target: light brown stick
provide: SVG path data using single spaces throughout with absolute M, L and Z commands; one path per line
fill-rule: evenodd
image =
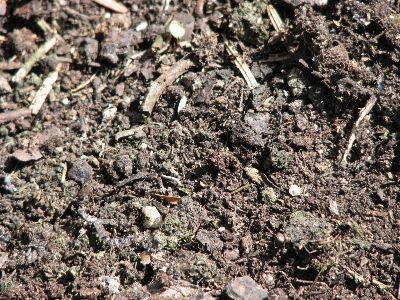
M 343 166 L 347 164 L 347 158 L 351 150 L 353 145 L 356 138 L 356 132 L 360 124 L 363 120 L 369 113 L 377 102 L 377 97 L 373 95 L 369 98 L 369 99 L 364 107 L 360 110 L 358 119 L 357 120 L 355 124 L 354 124 L 350 134 L 347 147 L 345 151 L 341 160 L 341 163 Z
M 149 88 L 149 91 L 143 104 L 142 103 L 141 111 L 145 116 L 150 116 L 155 105 L 159 98 L 165 90 L 167 86 L 171 85 L 176 79 L 187 71 L 196 64 L 193 61 L 187 58 L 183 58 L 165 72 L 156 80 L 152 82 Z
M 19 109 L 2 113 L 0 113 L 0 124 L 6 123 L 13 120 L 23 117 L 26 117 L 31 116 L 31 113 L 29 109 L 25 108 L 21 109 Z
M 127 7 L 120 3 L 116 1 L 112 0 L 92 0 L 98 4 L 110 9 L 118 13 L 125 13 L 129 11 Z

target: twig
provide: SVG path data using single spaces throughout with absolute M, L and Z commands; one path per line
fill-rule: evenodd
M 175 65 L 171 67 L 165 72 L 156 80 L 151 84 L 149 88 L 149 92 L 146 97 L 145 101 L 143 103 L 141 108 L 141 112 L 147 116 L 150 116 L 155 105 L 159 98 L 165 90 L 167 86 L 171 85 L 176 79 L 196 64 L 191 60 L 186 57 L 177 62 Z
M 2 124 L 19 118 L 23 118 L 31 116 L 30 110 L 26 108 L 22 108 L 24 109 L 19 109 L 2 113 L 0 113 L 0 124 Z
M 250 89 L 253 89 L 259 85 L 254 76 L 250 70 L 248 66 L 243 60 L 235 48 L 229 42 L 224 34 L 222 34 L 226 48 L 227 51 L 230 56 L 234 57 L 234 62 L 235 64 L 242 74 L 244 78 Z
M 144 127 L 144 125 L 142 125 L 131 129 L 118 132 L 115 136 L 115 140 L 117 141 L 122 138 L 128 136 L 133 135 L 138 132 L 142 131 Z
M 117 189 L 125 185 L 135 181 L 151 178 L 156 177 L 156 174 L 147 172 L 140 172 L 140 173 L 133 175 L 130 177 L 124 180 L 123 180 L 115 185 Z
M 86 221 L 94 225 L 95 228 L 100 237 L 106 240 L 108 240 L 111 235 L 108 231 L 106 231 L 103 225 L 104 224 L 109 224 L 115 227 L 116 223 L 113 219 L 99 219 L 93 216 L 86 214 L 85 209 L 84 207 L 78 209 L 78 214 Z
M 351 150 L 353 145 L 356 138 L 356 132 L 359 127 L 360 124 L 363 120 L 369 113 L 377 102 L 377 97 L 373 95 L 371 95 L 366 104 L 360 111 L 359 116 L 355 124 L 354 124 L 350 134 L 347 147 L 344 153 L 341 161 L 341 165 L 346 165 L 347 163 L 347 158 Z
M 72 93 L 74 93 L 80 90 L 92 82 L 96 76 L 98 72 L 98 69 L 90 78 L 70 91 Z
M 111 81 L 113 86 L 121 76 L 128 68 L 134 59 L 138 59 L 143 56 L 146 52 L 147 51 L 142 51 L 140 52 L 136 52 L 132 54 L 126 62 L 124 68 L 117 71 L 115 76 L 113 80 Z
M 203 16 L 203 10 L 204 8 L 205 0 L 197 0 L 196 2 L 195 11 L 194 9 L 195 15 L 196 15 L 200 17 Z
M 58 71 L 56 70 L 49 73 L 49 74 L 44 80 L 42 85 L 37 92 L 29 108 L 29 109 L 33 115 L 37 114 L 41 108 L 44 103 L 45 100 L 51 90 L 54 83 L 57 80 L 58 76 Z
M 57 40 L 57 39 L 56 35 L 52 35 L 54 36 L 39 47 L 39 48 L 29 59 L 17 72 L 12 78 L 12 82 L 19 84 L 25 78 L 37 61 L 44 57 L 49 50 L 54 46 Z
M 128 12 L 128 8 L 122 4 L 113 0 L 93 0 L 94 2 L 118 13 L 124 13 Z
M 165 175 L 161 175 L 161 178 L 172 181 L 176 182 L 178 185 L 182 185 L 181 181 L 177 178 Z
M 21 68 L 22 64 L 23 63 L 15 62 L 0 62 L 0 70 L 12 70 Z

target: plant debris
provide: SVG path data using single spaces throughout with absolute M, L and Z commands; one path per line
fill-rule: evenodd
M 399 298 L 398 238 L 400 162 L 399 158 L 400 102 L 399 58 L 400 54 L 400 9 L 397 1 L 326 1 L 322 0 L 228 1 L 95 1 L 89 0 L 29 1 L 0 1 L 0 216 L 0 299 L 226 299 L 275 299 L 360 298 L 364 299 Z

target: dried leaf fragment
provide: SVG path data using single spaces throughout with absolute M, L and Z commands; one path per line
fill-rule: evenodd
M 37 150 L 33 150 L 29 151 L 20 149 L 18 149 L 11 155 L 18 160 L 23 162 L 27 162 L 33 160 L 37 160 L 41 158 L 42 158 L 42 154 Z
M 180 196 L 171 196 L 159 194 L 154 194 L 154 196 L 157 196 L 162 198 L 170 203 L 174 205 L 178 204 L 178 203 L 181 198 Z

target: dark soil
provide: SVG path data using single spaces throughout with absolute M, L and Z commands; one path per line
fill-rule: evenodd
M 0 4 L 0 131 L 0 299 L 162 299 L 198 297 L 193 299 L 227 298 L 230 294 L 226 287 L 237 277 L 249 276 L 274 299 L 354 298 L 375 299 L 398 299 L 400 295 L 399 187 L 400 175 L 399 147 L 400 127 L 400 10 L 398 0 L 329 1 L 326 6 L 311 5 L 311 1 L 277 0 L 271 2 L 285 23 L 277 33 L 267 13 L 265 2 L 215 1 L 123 1 L 128 13 L 118 14 L 89 0 L 25 1 L 2 0 Z M 21 81 L 15 80 L 17 72 L 40 47 L 53 38 L 57 40 Z M 37 114 L 29 106 L 50 73 L 57 77 Z M 251 88 L 237 65 L 240 58 L 248 65 L 258 84 Z M 179 40 L 171 36 L 168 24 L 174 19 L 186 30 Z M 156 220 L 152 221 L 145 211 L 155 211 Z M 373 110 L 360 117 L 370 103 Z M 227 54 L 228 45 L 239 53 Z

